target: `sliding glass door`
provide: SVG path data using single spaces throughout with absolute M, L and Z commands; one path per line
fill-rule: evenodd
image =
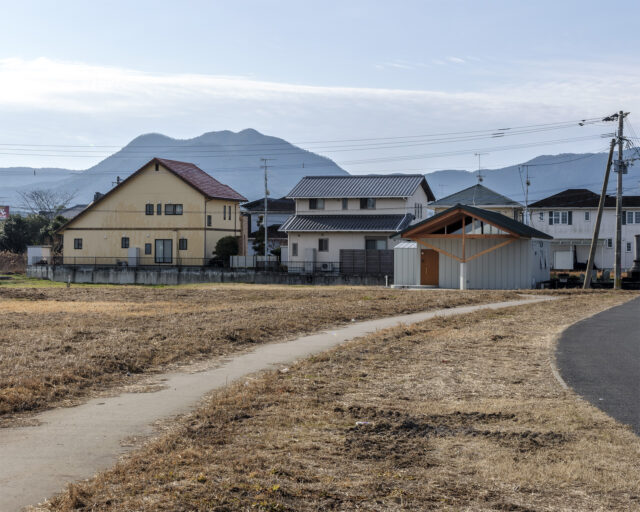
M 172 263 L 172 239 L 155 239 L 155 263 Z

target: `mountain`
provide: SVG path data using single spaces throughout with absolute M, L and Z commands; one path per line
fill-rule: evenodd
M 530 182 L 529 193 L 529 203 L 569 188 L 587 188 L 599 194 L 601 190 L 607 158 L 607 153 L 597 153 L 575 154 L 564 154 L 539 156 L 522 164 L 496 169 L 482 169 L 483 185 L 517 201 L 524 202 L 524 192 L 527 170 L 523 167 L 528 165 Z M 440 198 L 478 183 L 478 171 L 450 170 L 430 172 L 426 177 L 436 197 Z M 640 166 L 631 166 L 628 173 L 624 177 L 624 194 L 633 195 L 640 195 Z M 612 172 L 609 181 L 608 191 L 615 191 L 616 175 Z M 639 157 L 637 154 L 626 153 L 625 158 Z
M 37 169 L 13 167 L 0 169 L 0 204 L 9 204 L 15 207 L 20 204 L 19 191 L 40 188 L 78 191 L 73 203 L 89 203 L 96 192 L 105 192 L 111 189 L 118 176 L 125 178 L 155 156 L 192 162 L 220 181 L 234 188 L 252 201 L 264 196 L 264 181 L 260 158 L 269 157 L 269 185 L 271 197 L 282 197 L 303 177 L 309 175 L 346 175 L 347 173 L 330 159 L 299 148 L 280 138 L 264 135 L 251 128 L 236 133 L 229 131 L 210 132 L 191 139 L 181 140 L 154 133 L 139 136 L 117 152 L 90 168 L 83 171 L 53 168 Z M 606 153 L 566 154 L 539 156 L 523 164 L 496 169 L 482 169 L 484 186 L 524 203 L 525 164 L 529 166 L 529 202 L 540 199 L 568 188 L 587 188 L 599 193 L 607 157 Z M 455 170 L 442 170 L 427 174 L 426 177 L 436 197 L 440 198 L 477 183 L 477 171 Z M 632 166 L 624 179 L 626 194 L 640 194 L 640 168 Z M 609 191 L 615 189 L 615 174 L 611 173 Z
M 95 192 L 105 192 L 111 189 L 118 176 L 123 180 L 155 156 L 194 163 L 220 181 L 230 186 L 251 200 L 264 197 L 264 172 L 261 168 L 261 156 L 273 159 L 269 161 L 269 189 L 272 197 L 282 197 L 305 175 L 347 175 L 345 171 L 331 160 L 293 145 L 282 139 L 264 135 L 251 128 L 236 133 L 229 131 L 210 132 L 191 139 L 181 140 L 155 133 L 139 136 L 117 152 L 85 171 L 72 171 L 64 169 L 37 169 L 23 168 L 10 168 L 0 169 L 2 184 L 0 201 L 15 205 L 20 205 L 19 191 L 40 188 L 77 191 L 74 202 L 87 203 L 91 201 Z

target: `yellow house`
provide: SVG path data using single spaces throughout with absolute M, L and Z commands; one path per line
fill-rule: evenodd
M 194 164 L 158 158 L 154 158 L 106 194 L 95 201 L 58 231 L 63 237 L 63 264 L 149 265 L 204 265 L 212 258 L 218 239 L 227 236 L 241 236 L 241 228 L 239 204 L 247 199 L 228 186 L 217 181 Z

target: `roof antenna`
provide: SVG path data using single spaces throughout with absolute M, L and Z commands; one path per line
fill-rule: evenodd
M 478 152 L 473 154 L 478 157 L 478 170 L 477 174 L 478 184 L 482 184 L 484 177 L 482 174 L 481 160 L 481 156 L 489 153 L 482 153 Z

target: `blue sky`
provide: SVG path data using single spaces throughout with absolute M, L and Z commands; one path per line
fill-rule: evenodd
M 640 115 L 640 64 L 637 24 L 640 2 L 620 2 L 621 8 L 594 1 L 315 1 L 239 1 L 227 2 L 109 1 L 3 2 L 0 29 L 0 138 L 1 144 L 122 145 L 141 133 L 158 132 L 183 139 L 214 130 L 251 128 L 295 142 L 392 137 L 480 130 L 595 118 L 623 108 Z M 602 150 L 607 142 L 598 137 L 613 128 L 599 124 L 495 140 L 430 144 L 395 148 L 370 147 L 339 152 L 319 143 L 305 146 L 333 158 L 350 172 L 409 171 L 475 167 L 475 151 L 487 152 L 482 164 L 490 168 L 517 163 L 537 155 Z M 0 151 L 0 165 L 87 167 L 99 161 L 99 156 L 71 158 L 53 147 L 45 158 L 6 145 Z M 532 144 L 540 146 L 505 150 L 504 146 Z M 542 144 L 563 139 L 566 143 Z

